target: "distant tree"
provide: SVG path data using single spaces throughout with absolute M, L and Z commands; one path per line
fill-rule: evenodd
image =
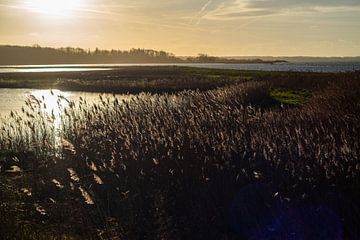
M 102 50 L 97 48 L 93 51 L 86 49 L 69 47 L 57 48 L 44 48 L 37 44 L 30 47 L 16 46 L 0 46 L 0 65 L 23 64 L 69 64 L 92 63 L 171 63 L 191 62 L 198 63 L 204 63 L 225 62 L 234 63 L 240 61 L 235 59 L 227 59 L 210 56 L 206 54 L 201 53 L 196 57 L 189 57 L 185 59 L 180 58 L 171 53 L 161 50 L 159 51 L 151 49 L 135 48 L 125 51 L 111 49 L 113 50 Z
M 64 47 L 56 49 L 54 48 L 42 48 L 40 45 L 36 44 L 30 47 L 14 46 L 0 46 L 0 64 L 34 64 L 77 63 L 131 63 L 160 62 L 182 62 L 183 60 L 174 56 L 173 54 L 162 51 L 158 51 L 150 49 L 133 48 L 128 51 L 124 51 L 112 49 L 110 51 L 97 48 L 93 51 L 87 49 L 68 47 Z

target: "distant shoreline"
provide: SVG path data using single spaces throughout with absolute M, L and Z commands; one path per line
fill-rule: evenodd
M 281 59 L 275 59 L 267 60 L 258 58 L 254 59 L 240 59 L 225 57 L 210 56 L 206 54 L 200 54 L 195 57 L 180 57 L 168 52 L 149 49 L 140 49 L 142 48 L 126 50 L 105 50 L 97 49 L 93 51 L 87 49 L 67 47 L 65 48 L 53 48 L 41 47 L 37 45 L 31 47 L 27 46 L 8 46 L 0 45 L 0 65 L 34 65 L 57 64 L 142 64 L 148 63 L 157 64 L 177 64 L 181 63 L 198 64 L 205 64 L 209 63 L 218 64 L 260 64 L 271 64 L 284 62 L 288 62 Z
M 234 60 L 231 59 L 227 60 L 211 62 L 194 62 L 190 61 L 158 62 L 115 62 L 111 63 L 97 62 L 70 62 L 46 63 L 26 64 L 20 63 L 8 64 L 0 63 L 0 68 L 38 68 L 45 65 L 47 69 L 50 66 L 57 67 L 57 65 L 69 65 L 68 68 L 75 67 L 81 65 L 91 65 L 108 65 L 108 66 L 120 64 L 145 64 L 143 65 L 150 64 L 162 64 L 166 65 L 179 64 L 269 64 L 284 63 L 288 63 L 288 61 L 282 60 L 266 61 L 268 60 Z
M 88 64 L 59 64 L 33 65 L 0 65 L 0 74 L 23 73 L 33 74 L 36 73 L 59 73 L 63 72 L 67 73 L 72 72 L 84 72 L 107 71 L 128 68 L 133 67 L 131 68 L 151 67 L 155 68 L 164 67 L 179 67 L 224 69 L 258 71 L 291 72 L 319 72 L 328 73 L 351 72 L 360 71 L 360 62 L 291 62 L 280 62 L 278 65 L 278 62 L 271 64 L 270 62 L 264 63 L 254 63 L 256 62 L 248 63 L 176 63 L 122 63 Z

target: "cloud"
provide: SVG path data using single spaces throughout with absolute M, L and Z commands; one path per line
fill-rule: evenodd
M 255 9 L 257 10 L 251 10 L 235 12 L 228 12 L 220 13 L 216 14 L 216 17 L 221 19 L 222 18 L 229 19 L 234 19 L 248 17 L 266 16 L 275 14 L 278 12 L 270 10 L 263 9 L 265 10 L 259 9 Z
M 335 12 L 337 11 L 341 12 L 348 11 L 360 11 L 360 0 L 301 0 L 303 1 L 297 0 L 224 0 L 222 1 L 213 1 L 211 6 L 206 6 L 208 11 L 205 14 L 203 10 L 201 18 L 220 20 L 228 20 L 240 18 L 259 17 L 271 15 L 275 15 L 287 13 L 310 12 Z
M 214 1 L 212 0 L 208 0 L 201 8 L 199 11 L 193 19 L 191 19 L 190 23 L 193 23 L 196 19 L 197 21 L 196 25 L 197 24 L 199 24 L 201 20 L 201 18 L 207 9 L 209 5 Z
M 265 8 L 269 9 L 270 8 L 282 10 L 280 9 L 300 8 L 298 7 L 302 8 L 323 7 L 321 6 L 328 7 L 351 6 L 358 6 L 360 5 L 360 1 L 356 0 L 340 0 L 342 1 L 336 0 L 300 0 L 302 1 L 296 0 L 250 0 L 246 2 L 248 2 L 248 6 L 251 8 Z

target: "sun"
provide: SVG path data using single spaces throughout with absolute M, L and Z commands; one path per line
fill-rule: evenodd
M 76 11 L 81 9 L 81 6 L 82 0 L 30 0 L 26 2 L 26 8 L 31 11 L 39 13 L 51 15 L 56 16 L 67 16 Z

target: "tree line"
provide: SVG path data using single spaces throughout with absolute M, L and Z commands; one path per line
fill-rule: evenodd
M 4 65 L 5 64 L 11 65 L 12 64 L 71 64 L 82 63 L 86 64 L 97 63 L 139 63 L 182 62 L 183 60 L 174 56 L 174 54 L 163 51 L 159 51 L 148 49 L 136 49 L 134 48 L 127 51 L 115 50 L 101 50 L 97 48 L 94 50 L 68 47 L 62 48 L 58 48 L 40 47 L 38 44 L 33 46 L 0 46 L 0 64 Z
M 128 63 L 269 63 L 282 62 L 277 60 L 273 61 L 266 61 L 259 59 L 253 59 L 249 60 L 241 59 L 234 59 L 210 56 L 206 54 L 200 54 L 195 57 L 178 57 L 173 54 L 168 52 L 149 49 L 135 48 L 128 50 L 102 50 L 97 48 L 94 50 L 79 48 L 68 47 L 58 48 L 42 47 L 38 45 L 30 46 L 20 46 L 0 45 L 0 65 L 25 65 L 48 64 L 105 64 Z

